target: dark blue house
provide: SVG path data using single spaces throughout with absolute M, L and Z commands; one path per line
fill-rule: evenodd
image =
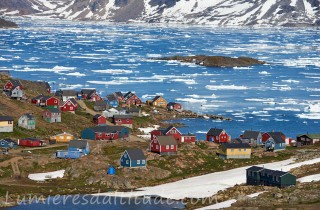
M 87 140 L 71 140 L 69 143 L 68 150 L 60 150 L 56 151 L 55 156 L 57 158 L 64 158 L 69 159 L 67 158 L 74 159 L 79 158 L 85 155 L 88 155 L 90 151 L 89 148 L 89 144 Z
M 106 96 L 106 100 L 105 100 L 108 104 L 110 107 L 118 107 L 119 103 L 118 104 L 118 100 L 115 95 L 111 94 Z
M 125 167 L 131 167 L 129 168 L 136 167 L 146 167 L 146 158 L 142 150 L 140 149 L 127 149 L 123 154 L 120 159 L 120 166 Z
M 269 134 L 270 136 L 265 143 L 265 147 L 266 151 L 271 151 L 284 150 L 286 148 L 286 144 L 282 137 L 280 132 L 270 132 Z
M 6 138 L 4 139 L 0 139 L 0 148 L 10 149 L 14 149 L 17 148 L 18 145 L 17 142 L 13 141 L 12 139 Z

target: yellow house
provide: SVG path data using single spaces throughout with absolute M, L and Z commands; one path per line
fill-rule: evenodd
M 220 148 L 219 157 L 223 159 L 250 159 L 251 157 L 251 147 L 249 144 L 245 143 L 225 143 L 220 146 Z
M 167 101 L 161 96 L 156 96 L 153 100 L 149 101 L 149 102 L 151 106 L 160 107 L 166 108 L 167 104 Z
M 9 116 L 0 116 L 0 133 L 3 132 L 13 132 L 13 118 Z
M 51 136 L 50 139 L 50 141 L 56 141 L 56 143 L 67 143 L 71 140 L 74 140 L 74 136 L 71 134 L 64 132 L 65 133 L 54 135 L 56 136 Z

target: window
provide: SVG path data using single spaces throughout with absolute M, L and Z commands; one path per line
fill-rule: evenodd
M 127 154 L 124 154 L 124 157 L 127 158 Z
M 129 164 L 129 160 L 126 160 L 126 164 Z
M 57 103 L 59 101 L 55 100 L 54 99 L 54 103 Z
M 13 121 L 8 121 L 8 124 L 13 124 Z
M 233 150 L 235 149 L 231 149 L 231 152 L 235 151 Z
M 246 150 L 247 149 L 244 149 L 244 153 Z
M 171 149 L 174 149 L 174 145 L 171 145 Z
M 137 164 L 140 164 L 140 160 L 137 160 Z
M 142 160 L 142 164 L 145 164 L 145 160 Z
M 159 149 L 159 145 L 156 145 L 156 149 L 158 150 Z
M 69 103 L 68 101 L 67 105 L 71 105 L 70 101 Z
M 166 149 L 169 149 L 169 145 L 166 145 Z
M 70 107 L 70 110 L 73 110 L 73 107 Z
M 101 137 L 103 135 L 100 133 L 98 133 L 98 137 Z
M 4 142 L 1 142 L 1 145 L 4 145 Z
M 238 149 L 239 152 L 241 152 L 241 149 Z

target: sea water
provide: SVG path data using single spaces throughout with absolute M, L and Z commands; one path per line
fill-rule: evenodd
M 195 133 L 199 139 L 204 139 L 206 132 L 212 127 L 223 128 L 233 137 L 238 137 L 244 130 L 281 131 L 291 138 L 301 133 L 319 133 L 320 103 L 320 40 L 318 28 L 244 27 L 214 27 L 210 26 L 139 24 L 121 24 L 98 22 L 80 22 L 19 18 L 14 20 L 20 25 L 18 29 L 0 30 L 0 70 L 9 70 L 13 77 L 28 80 L 41 80 L 50 82 L 52 90 L 67 89 L 95 88 L 103 97 L 116 91 L 135 91 L 143 101 L 150 99 L 157 95 L 162 95 L 168 102 L 175 101 L 183 104 L 184 108 L 203 114 L 215 114 L 232 118 L 232 121 L 221 121 L 201 119 L 185 119 L 174 121 L 184 123 L 187 127 L 181 128 L 183 132 Z M 206 67 L 173 61 L 160 61 L 153 58 L 177 55 L 199 55 L 199 54 L 237 57 L 242 56 L 252 57 L 266 62 L 267 64 L 247 67 L 223 68 Z

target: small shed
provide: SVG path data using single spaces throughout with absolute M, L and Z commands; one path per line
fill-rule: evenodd
M 107 174 L 111 175 L 115 175 L 116 173 L 116 169 L 112 166 L 111 165 L 108 169 Z

